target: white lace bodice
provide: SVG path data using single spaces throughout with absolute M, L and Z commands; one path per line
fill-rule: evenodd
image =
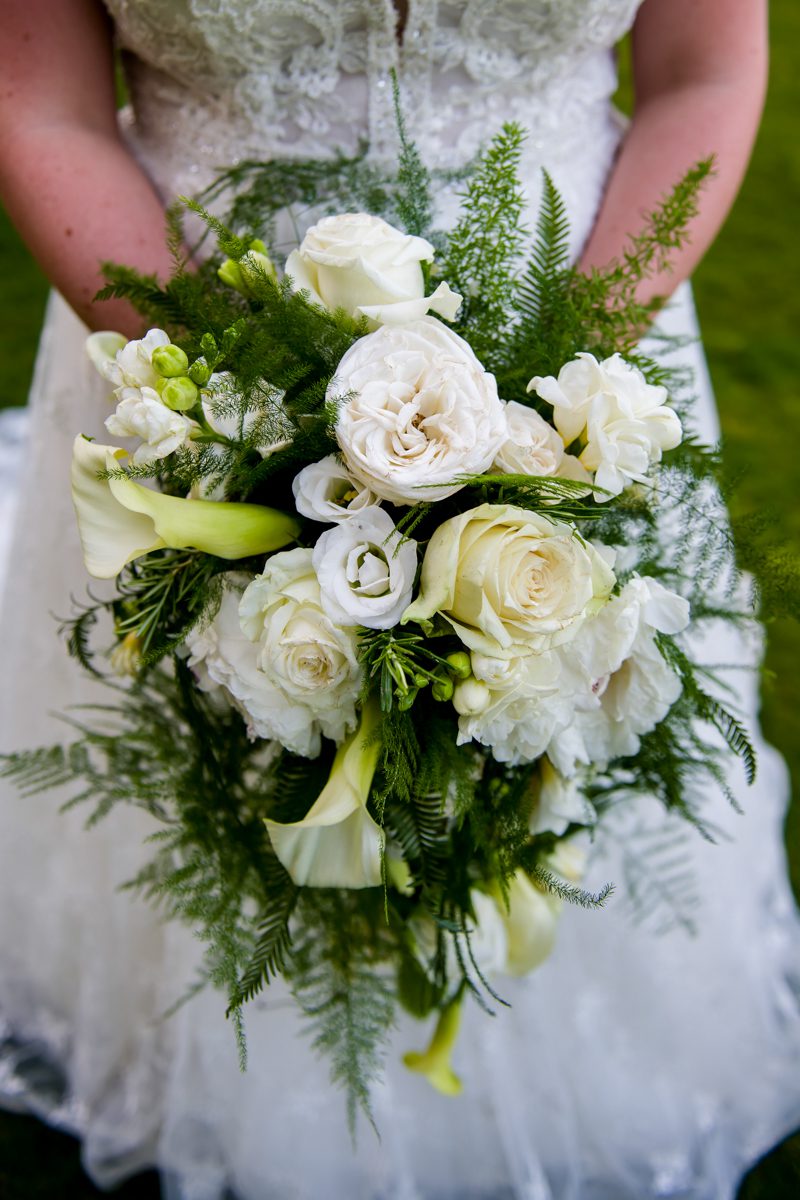
M 398 70 L 409 129 L 431 165 L 450 166 L 464 162 L 505 120 L 519 120 L 530 132 L 522 167 L 535 192 L 539 166 L 546 165 L 558 181 L 572 215 L 576 246 L 588 231 L 619 134 L 608 103 L 616 83 L 611 48 L 629 27 L 641 0 L 411 0 L 401 45 L 397 36 L 397 12 L 391 0 L 107 0 L 123 51 L 134 114 L 133 145 L 164 194 L 198 190 L 222 167 L 242 158 L 328 157 L 337 150 L 352 152 L 366 139 L 375 155 L 391 157 L 395 144 L 390 70 Z

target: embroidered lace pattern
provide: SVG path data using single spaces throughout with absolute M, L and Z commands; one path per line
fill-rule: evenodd
M 198 190 L 221 167 L 246 157 L 327 157 L 340 148 L 351 153 L 366 139 L 375 155 L 391 157 L 395 149 L 390 70 L 397 69 L 410 129 L 430 162 L 446 167 L 465 162 L 505 120 L 518 120 L 530 131 L 523 166 L 532 181 L 543 163 L 557 174 L 565 166 L 567 202 L 579 194 L 595 204 L 616 135 L 609 123 L 608 100 L 616 84 L 610 49 L 631 24 L 640 0 L 411 0 L 401 45 L 397 38 L 397 10 L 388 0 L 106 0 L 116 24 L 128 76 L 134 116 L 131 140 L 164 193 Z M 568 164 L 580 162 L 585 182 L 571 190 Z

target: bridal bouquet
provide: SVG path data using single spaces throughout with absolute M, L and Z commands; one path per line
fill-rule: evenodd
M 464 997 L 502 1004 L 502 975 L 523 976 L 548 957 L 564 901 L 599 907 L 608 895 L 582 889 L 583 842 L 614 805 L 652 794 L 703 828 L 701 792 L 710 776 L 725 787 L 720 752 L 728 745 L 753 773 L 753 752 L 742 729 L 707 688 L 686 647 L 703 620 L 725 616 L 717 580 L 729 571 L 729 545 L 714 486 L 715 458 L 687 434 L 667 391 L 668 373 L 635 349 L 649 313 L 636 302 L 636 287 L 682 237 L 707 167 L 694 170 L 651 218 L 623 263 L 585 278 L 569 267 L 564 206 L 545 177 L 538 228 L 528 264 L 517 168 L 523 134 L 508 125 L 461 181 L 461 217 L 448 232 L 432 228 L 429 176 L 401 126 L 401 160 L 396 178 L 383 182 L 367 161 L 239 167 L 218 186 L 237 190 L 228 226 L 192 204 L 217 236 L 220 253 L 189 272 L 175 230 L 176 274 L 167 286 L 113 266 L 107 295 L 128 296 L 155 324 L 139 341 L 104 332 L 89 337 L 88 353 L 113 392 L 106 429 L 126 447 L 76 437 L 72 472 L 74 501 L 88 572 L 117 584 L 113 598 L 94 602 L 69 623 L 69 647 L 90 671 L 101 673 L 89 633 L 99 618 L 118 677 L 112 701 L 74 722 L 70 746 L 15 757 L 8 766 L 29 788 L 80 779 L 79 800 L 93 800 L 97 818 L 122 800 L 146 808 L 160 823 L 153 857 L 133 882 L 199 930 L 208 944 L 207 976 L 227 990 L 229 1010 L 241 1034 L 241 1007 L 276 976 L 284 976 L 348 1093 L 351 1114 L 366 1107 L 396 1005 L 437 1021 L 430 1049 L 404 1059 L 447 1094 L 461 1088 L 449 1058 Z M 276 213 L 313 195 L 322 211 L 281 266 L 274 250 Z

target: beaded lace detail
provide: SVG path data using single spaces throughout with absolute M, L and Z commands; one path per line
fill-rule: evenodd
M 396 146 L 390 71 L 397 69 L 409 126 L 429 162 L 448 167 L 466 161 L 505 120 L 518 120 L 530 131 L 523 168 L 532 179 L 545 164 L 558 176 L 560 164 L 581 163 L 589 178 L 571 190 L 596 202 L 616 134 L 609 126 L 608 100 L 616 81 L 610 49 L 631 25 L 639 0 L 410 0 L 401 44 L 397 37 L 397 9 L 386 0 L 107 0 L 123 51 L 135 119 L 131 138 L 148 169 L 165 192 L 198 189 L 221 167 L 246 157 L 328 157 L 337 150 L 353 152 L 365 139 L 377 156 L 392 157 Z

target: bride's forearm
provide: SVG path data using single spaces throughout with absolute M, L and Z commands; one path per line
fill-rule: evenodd
M 164 277 L 170 273 L 170 259 L 165 245 L 164 208 L 149 182 L 121 142 L 91 130 L 47 125 L 24 130 L 0 169 L 3 202 L 21 235 L 53 284 L 91 328 L 114 328 L 131 336 L 142 332 L 142 318 L 124 301 L 97 302 L 93 298 L 104 282 L 99 265 L 104 261 L 123 262 Z
M 116 114 L 111 23 L 101 0 L 3 0 L 0 28 L 0 199 L 45 273 L 87 323 L 96 328 L 115 328 L 130 334 L 141 331 L 141 318 L 125 303 L 113 301 L 98 304 L 92 299 L 103 282 L 99 264 L 116 260 L 164 276 L 171 265 L 165 245 L 163 207 L 153 187 L 119 137 Z
M 671 269 L 647 281 L 640 298 L 666 297 L 691 273 L 720 228 L 734 200 L 748 162 L 763 103 L 766 71 L 766 5 L 760 0 L 646 0 L 635 27 L 633 49 L 636 110 L 608 184 L 598 219 L 581 257 L 581 267 L 603 266 L 621 255 L 628 237 L 642 227 L 643 215 L 653 210 L 691 166 L 713 154 L 715 169 L 702 194 L 699 213 L 691 225 L 687 242 L 671 255 Z

